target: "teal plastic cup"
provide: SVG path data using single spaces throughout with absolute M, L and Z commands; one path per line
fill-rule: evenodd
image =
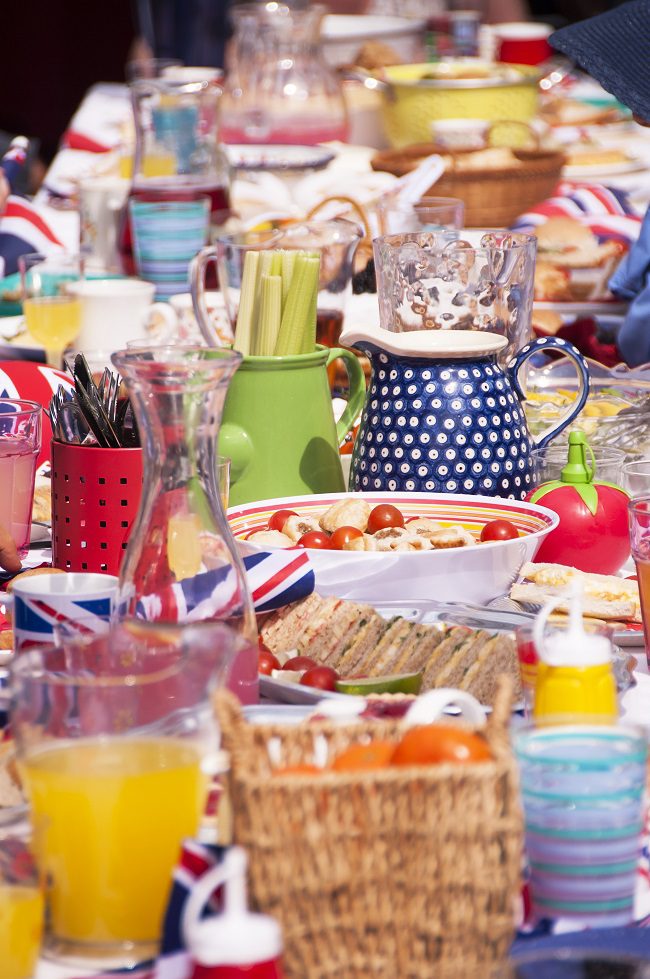
M 210 200 L 206 195 L 190 201 L 144 201 L 133 199 L 128 203 L 133 237 L 136 268 L 139 276 L 155 285 L 155 299 L 164 301 L 175 294 L 189 290 L 189 263 L 207 242 L 210 216 Z
M 635 728 L 593 725 L 522 729 L 514 738 L 514 748 L 519 765 L 533 914 L 536 919 L 568 918 L 588 927 L 612 927 L 627 924 L 633 919 L 635 889 L 643 823 L 643 802 L 646 778 L 647 744 L 645 733 Z

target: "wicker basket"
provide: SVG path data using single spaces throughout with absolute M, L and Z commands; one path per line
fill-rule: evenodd
M 560 178 L 565 159 L 563 153 L 553 150 L 512 148 L 512 152 L 519 159 L 521 166 L 515 168 L 459 170 L 449 167 L 424 195 L 459 197 L 465 204 L 465 227 L 506 228 L 521 214 L 551 196 Z M 401 150 L 389 150 L 377 152 L 371 162 L 373 169 L 387 171 L 401 177 L 415 168 L 424 157 L 440 151 L 434 144 L 416 144 Z
M 234 816 L 234 840 L 248 849 L 250 886 L 254 907 L 278 918 L 284 930 L 287 979 L 422 979 L 443 976 L 487 975 L 486 967 L 506 957 L 513 936 L 515 899 L 519 892 L 522 830 L 515 769 L 507 738 L 512 686 L 504 681 L 485 733 L 496 760 L 468 765 L 445 764 L 414 768 L 387 768 L 370 774 L 272 775 L 274 768 L 313 762 L 369 737 L 399 739 L 399 721 L 379 721 L 340 726 L 325 721 L 295 726 L 246 724 L 236 701 L 226 691 L 217 694 L 217 709 L 225 746 L 231 756 L 230 790 Z

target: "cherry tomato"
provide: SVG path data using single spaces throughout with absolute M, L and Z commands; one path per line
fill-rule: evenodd
M 295 671 L 308 670 L 317 665 L 315 661 L 309 657 L 300 655 L 290 659 L 283 665 L 282 669 Z
M 345 545 L 351 540 L 363 537 L 363 532 L 357 528 L 352 526 L 341 526 L 334 531 L 330 539 L 330 544 L 331 548 L 336 549 L 343 550 Z
M 272 514 L 268 522 L 268 530 L 276 530 L 282 532 L 285 522 L 290 516 L 297 515 L 295 511 L 287 509 L 281 509 Z
M 373 534 L 382 529 L 394 527 L 404 527 L 404 516 L 395 506 L 388 504 L 380 504 L 371 511 L 369 517 L 367 530 L 369 534 Z
M 485 524 L 481 532 L 480 538 L 481 542 L 510 540 L 518 538 L 519 534 L 517 529 L 514 524 L 507 520 L 503 519 L 496 519 Z
M 260 649 L 258 657 L 258 673 L 271 676 L 273 670 L 281 670 L 281 665 L 279 661 L 271 651 L 267 649 Z
M 328 534 L 322 531 L 310 531 L 302 535 L 302 536 L 297 542 L 297 546 L 315 549 L 331 549 L 331 540 Z
M 301 679 L 300 684 L 328 691 L 336 691 L 336 683 L 339 677 L 335 670 L 326 666 L 315 666 L 306 670 Z

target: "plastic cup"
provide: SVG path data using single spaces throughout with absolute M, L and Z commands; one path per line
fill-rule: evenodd
M 533 914 L 536 919 L 561 918 L 590 927 L 611 927 L 628 924 L 632 919 L 638 857 L 640 852 L 647 757 L 646 737 L 641 730 L 628 727 L 579 725 L 541 729 L 526 728 L 514 735 L 514 748 L 520 771 Z
M 627 462 L 622 465 L 622 486 L 634 497 L 638 497 L 650 494 L 650 459 Z
M 562 471 L 568 460 L 568 444 L 556 444 L 543 448 L 533 449 L 532 454 L 535 485 L 539 486 L 544 482 L 560 480 Z M 625 451 L 612 447 L 598 447 L 592 447 L 595 461 L 595 469 L 594 480 L 614 483 L 618 485 L 623 485 L 623 474 L 625 455 Z M 647 482 L 650 488 L 650 475 Z
M 210 214 L 210 200 L 206 195 L 191 201 L 152 201 L 130 200 L 129 211 L 134 240 L 134 249 L 137 272 L 140 277 L 155 284 L 156 289 L 155 296 L 156 300 L 164 300 L 189 288 L 189 263 L 207 242 Z

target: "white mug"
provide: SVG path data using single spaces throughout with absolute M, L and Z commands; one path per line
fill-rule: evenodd
M 73 624 L 83 617 L 83 631 L 99 632 L 106 628 L 117 606 L 119 580 L 116 576 L 94 573 L 67 573 L 30 576 L 16 579 L 11 595 L 6 595 L 6 602 L 13 605 L 12 613 L 15 651 L 19 652 L 31 646 L 55 641 L 55 627 L 67 622 Z
M 135 278 L 87 279 L 71 284 L 67 290 L 79 298 L 81 306 L 80 329 L 75 345 L 79 351 L 106 350 L 115 350 L 124 348 L 129 340 L 171 334 L 176 330 L 177 318 L 173 310 L 165 303 L 153 303 L 155 288 L 154 284 Z
M 130 186 L 129 180 L 115 176 L 97 176 L 81 180 L 79 186 L 80 235 L 80 252 L 85 258 L 87 268 L 95 268 L 104 272 L 120 271 L 120 263 L 118 248 L 118 241 L 123 210 Z

